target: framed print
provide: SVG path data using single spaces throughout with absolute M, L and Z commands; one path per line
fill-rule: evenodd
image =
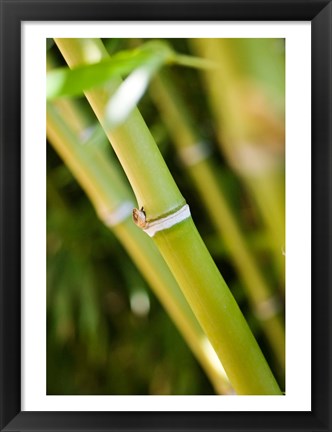
M 1 0 L 1 417 L 1 430 L 313 430 L 331 431 L 331 366 L 330 223 L 331 105 L 331 1 L 214 1 L 87 1 L 73 2 Z

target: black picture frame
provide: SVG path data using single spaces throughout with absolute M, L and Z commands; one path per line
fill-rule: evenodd
M 331 366 L 332 362 L 331 253 L 331 189 L 332 51 L 332 1 L 320 0 L 265 1 L 239 0 L 158 0 L 152 1 L 117 0 L 46 1 L 38 0 L 1 0 L 1 169 L 1 232 L 0 273 L 1 277 L 0 350 L 0 407 L 1 411 L 0 426 L 1 431 L 37 431 L 41 430 L 64 431 L 141 431 L 145 430 L 208 431 L 278 431 L 332 431 L 331 410 Z M 21 21 L 73 21 L 144 20 L 163 20 L 298 21 L 311 20 L 312 32 L 312 374 L 312 412 L 94 412 L 21 412 L 21 205 Z

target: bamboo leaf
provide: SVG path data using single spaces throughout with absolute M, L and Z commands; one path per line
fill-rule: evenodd
M 131 73 L 133 70 L 144 67 L 149 68 L 151 64 L 162 64 L 167 63 L 171 56 L 172 51 L 167 44 L 160 42 L 147 43 L 139 49 L 122 51 L 111 58 L 103 60 L 97 63 L 77 67 L 69 70 L 67 67 L 55 69 L 47 73 L 47 98 L 50 99 L 67 96 L 77 96 L 83 94 L 84 91 L 103 84 L 115 77 L 119 77 Z

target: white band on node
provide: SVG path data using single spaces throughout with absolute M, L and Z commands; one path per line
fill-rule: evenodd
M 124 201 L 117 207 L 113 210 L 112 211 L 108 210 L 105 209 L 100 211 L 99 214 L 106 226 L 111 227 L 112 227 L 119 224 L 132 215 L 133 202 L 129 201 Z
M 147 227 L 143 229 L 150 237 L 154 237 L 155 233 L 172 227 L 173 226 L 190 217 L 191 213 L 188 205 L 186 204 L 180 209 L 174 213 L 167 216 L 163 218 L 155 220 L 156 221 L 149 222 Z

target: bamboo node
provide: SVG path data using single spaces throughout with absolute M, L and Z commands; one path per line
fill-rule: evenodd
M 133 219 L 135 224 L 141 228 L 152 238 L 157 232 L 165 230 L 170 228 L 186 219 L 191 215 L 189 206 L 186 204 L 178 210 L 173 213 L 167 215 L 167 216 L 152 220 L 153 221 L 147 221 L 145 212 L 143 207 L 139 210 L 135 208 L 133 211 Z

